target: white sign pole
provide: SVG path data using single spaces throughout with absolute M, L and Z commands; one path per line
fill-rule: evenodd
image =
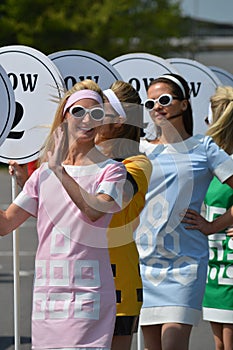
M 18 229 L 17 229 L 13 231 L 13 260 L 14 282 L 14 334 L 15 350 L 20 350 L 20 289 L 19 268 L 19 244 Z M 15 199 L 18 193 L 18 189 L 15 177 L 13 175 L 12 178 L 12 201 Z
M 139 324 L 138 328 L 137 337 L 137 350 L 143 350 L 144 348 L 144 344 L 142 330 Z

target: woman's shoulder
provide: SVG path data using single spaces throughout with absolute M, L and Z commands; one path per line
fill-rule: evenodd
M 127 172 L 132 172 L 141 171 L 144 173 L 151 174 L 152 170 L 152 164 L 150 160 L 147 155 L 143 154 L 137 154 L 139 155 L 131 156 L 123 160 L 122 162 L 125 166 L 127 170 Z
M 109 158 L 110 159 L 108 159 L 102 163 L 99 163 L 97 166 L 101 168 L 104 171 L 108 171 L 112 172 L 116 171 L 117 172 L 126 173 L 127 171 L 125 166 L 123 162 L 122 161 Z
M 140 139 L 140 152 L 143 154 L 147 154 L 152 152 L 152 151 L 159 145 L 151 142 L 149 141 L 151 140 L 143 139 L 144 138 Z
M 133 155 L 126 158 L 121 161 L 125 164 L 132 162 L 136 163 L 139 162 L 150 162 L 149 159 L 145 153 L 141 153 L 139 154 Z
M 202 134 L 197 134 L 187 139 L 187 144 L 189 147 L 190 148 L 200 146 L 204 147 L 206 150 L 210 145 L 215 144 L 212 138 L 209 136 Z
M 123 165 L 122 159 L 113 159 L 109 158 L 110 159 L 106 159 L 104 162 L 100 163 L 99 162 L 99 166 L 104 167 L 102 168 L 107 167 L 123 167 L 124 169 L 124 163 Z
M 194 136 L 192 137 L 200 143 L 208 145 L 209 144 L 214 143 L 215 145 L 215 143 L 212 137 L 208 135 L 201 134 L 197 134 Z
M 203 145 L 206 151 L 212 150 L 219 150 L 220 152 L 224 152 L 215 142 L 211 136 L 207 135 L 195 135 L 195 139 L 201 144 Z

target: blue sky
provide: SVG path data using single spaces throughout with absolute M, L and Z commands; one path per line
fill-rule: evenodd
M 208 20 L 220 23 L 233 24 L 233 0 L 181 0 L 181 6 L 183 9 L 183 14 L 200 19 Z

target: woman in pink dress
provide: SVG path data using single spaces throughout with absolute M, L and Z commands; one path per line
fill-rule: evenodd
M 32 348 L 37 350 L 42 349 L 110 349 L 116 313 L 115 290 L 107 247 L 106 230 L 113 213 L 121 209 L 123 188 L 126 176 L 125 166 L 107 158 L 97 150 L 94 143 L 95 135 L 104 117 L 102 90 L 93 81 L 85 81 L 79 83 L 65 94 L 58 107 L 52 127 L 41 158 L 41 165 L 28 179 L 19 195 L 6 211 L 0 211 L 0 235 L 4 236 L 20 225 L 32 215 L 37 217 L 38 247 L 36 255 L 32 318 Z

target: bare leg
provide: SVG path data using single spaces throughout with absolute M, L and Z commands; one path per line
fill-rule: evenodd
M 130 350 L 131 346 L 132 339 L 132 335 L 116 336 L 117 335 L 113 336 L 112 344 L 111 346 L 111 350 Z
M 190 334 L 192 329 L 192 325 L 185 324 L 171 323 L 166 323 L 168 324 L 163 324 L 162 329 L 161 341 L 163 350 L 188 350 L 189 346 L 189 342 Z
M 160 325 L 142 326 L 142 330 L 144 338 L 145 350 L 188 350 L 190 334 L 192 329 L 192 325 L 172 323 L 168 323 L 166 324 Z
M 224 324 L 223 327 L 223 336 L 224 350 L 233 350 L 233 324 Z
M 162 350 L 161 343 L 161 325 L 150 325 L 146 326 L 141 326 L 144 339 L 144 349 L 147 350 Z
M 211 322 L 210 322 L 214 338 L 215 346 L 215 350 L 224 350 L 223 337 L 223 325 L 221 323 Z

